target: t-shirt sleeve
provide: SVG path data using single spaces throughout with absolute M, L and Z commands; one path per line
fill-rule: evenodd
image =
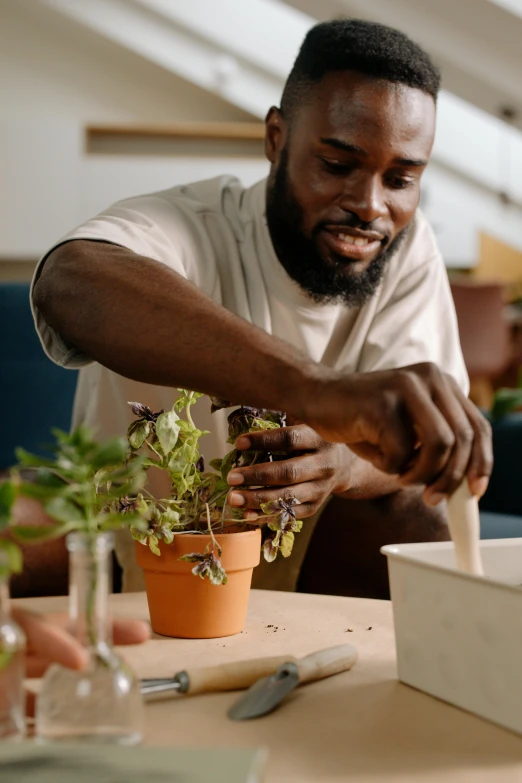
M 31 306 L 36 329 L 45 352 L 50 359 L 61 366 L 72 369 L 77 369 L 92 363 L 92 359 L 65 341 L 62 336 L 48 325 L 34 303 L 33 294 L 34 286 L 49 255 L 59 246 L 73 240 L 87 240 L 107 242 L 121 246 L 141 255 L 165 264 L 185 278 L 189 278 L 191 260 L 194 256 L 190 247 L 193 241 L 182 214 L 169 200 L 158 194 L 130 198 L 119 202 L 62 237 L 40 260 L 36 268 L 31 286 Z
M 428 361 L 435 363 L 444 372 L 452 375 L 466 394 L 469 390 L 469 381 L 461 350 L 457 321 L 446 268 L 431 228 L 426 219 L 419 212 L 413 234 L 405 252 L 399 252 L 392 261 L 387 280 L 381 292 L 379 306 L 370 326 L 360 358 L 359 371 L 373 371 L 397 368 Z

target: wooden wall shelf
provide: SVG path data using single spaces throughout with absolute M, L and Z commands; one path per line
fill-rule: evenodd
M 199 156 L 216 155 L 258 157 L 263 154 L 264 123 L 223 122 L 201 123 L 190 122 L 170 125 L 91 125 L 86 127 L 86 150 L 88 154 L 161 155 L 195 155 Z

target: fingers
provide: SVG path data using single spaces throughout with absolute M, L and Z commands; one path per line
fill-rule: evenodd
M 273 501 L 277 501 L 281 498 L 288 500 L 294 496 L 300 503 L 293 508 L 298 518 L 305 518 L 314 514 L 326 499 L 328 492 L 320 482 L 315 481 L 296 485 L 290 488 L 284 488 L 279 487 L 275 489 L 260 488 L 253 490 L 242 490 L 240 494 L 235 491 L 231 492 L 228 497 L 229 504 L 234 507 L 239 507 L 250 510 L 259 510 L 262 504 Z
M 454 380 L 435 369 L 430 368 L 428 381 L 433 403 L 442 414 L 451 431 L 453 442 L 451 449 L 444 456 L 444 464 L 437 476 L 433 467 L 431 481 L 426 476 L 423 482 L 427 485 L 424 494 L 425 501 L 431 505 L 435 505 L 453 493 L 467 476 L 471 491 L 479 496 L 483 494 L 487 485 L 492 466 L 492 448 L 489 424 L 471 402 L 467 399 Z M 418 466 L 414 465 L 413 469 L 402 476 L 403 483 L 409 483 L 415 480 L 415 472 Z M 426 456 L 421 448 L 421 458 Z
M 493 449 L 491 427 L 488 421 L 472 402 L 463 394 L 455 383 L 455 392 L 468 418 L 473 434 L 471 453 L 466 473 L 471 493 L 478 497 L 482 496 L 486 491 L 493 468 Z
M 324 454 L 313 454 L 290 458 L 275 462 L 262 463 L 242 468 L 235 468 L 228 474 L 227 479 L 228 484 L 233 487 L 244 486 L 274 486 L 285 487 L 308 481 L 330 479 L 335 475 L 336 465 L 333 459 L 333 452 L 325 450 Z
M 418 456 L 401 478 L 402 483 L 423 483 L 427 485 L 423 497 L 429 504 L 434 505 L 453 493 L 467 476 L 472 493 L 480 496 L 484 493 L 488 483 L 493 461 L 490 425 L 458 386 L 452 377 L 442 373 L 433 365 L 419 365 L 419 379 L 431 397 L 431 402 L 442 416 L 444 425 L 419 417 L 418 400 L 412 397 L 409 410 L 416 424 L 420 445 Z
M 424 363 L 395 370 L 335 377 L 318 388 L 317 393 L 311 396 L 304 417 L 317 432 L 330 442 L 344 442 L 357 454 L 370 462 L 378 469 L 392 475 L 400 475 L 402 484 L 423 484 L 427 486 L 426 497 L 432 504 L 453 492 L 466 476 L 473 494 L 482 495 L 491 473 L 492 459 L 491 435 L 489 425 L 462 392 L 454 380 L 440 371 L 434 364 Z
M 288 452 L 316 450 L 324 444 L 322 439 L 310 426 L 303 424 L 293 426 L 259 431 L 240 436 L 236 441 L 235 446 L 241 450 L 250 449 L 264 451 L 279 451 Z
M 71 669 L 80 670 L 88 664 L 88 654 L 85 648 L 66 630 L 68 623 L 68 618 L 66 614 L 49 615 L 41 615 L 13 607 L 12 611 L 14 619 L 21 627 L 27 637 L 26 671 L 26 677 L 41 677 L 51 663 L 57 663 Z M 114 623 L 114 642 L 119 645 L 143 643 L 150 637 L 150 628 L 145 622 L 129 619 L 116 619 Z
M 50 662 L 55 662 L 72 669 L 82 669 L 87 665 L 88 659 L 87 651 L 60 625 L 60 621 L 54 622 L 48 617 L 19 609 L 13 609 L 13 615 L 16 622 L 22 627 L 27 639 L 27 677 L 40 676 L 42 672 Z
M 436 505 L 458 488 L 464 479 L 471 455 L 474 433 L 460 400 L 456 397 L 446 380 L 442 377 L 441 382 L 445 386 L 434 389 L 433 400 L 445 417 L 451 428 L 454 438 L 453 448 L 444 468 L 435 481 L 428 485 L 424 493 L 424 500 L 431 505 Z
M 437 371 L 432 371 L 429 380 L 432 401 L 444 419 L 444 431 L 440 429 L 433 433 L 440 442 L 439 450 L 440 460 L 438 464 L 432 460 L 432 456 L 425 449 L 426 434 L 422 434 L 419 459 L 402 478 L 404 482 L 409 483 L 420 476 L 422 482 L 428 485 L 423 497 L 430 505 L 436 505 L 459 486 L 464 478 L 471 455 L 474 433 L 460 400 L 456 395 L 447 377 Z M 421 473 L 425 465 L 426 473 Z M 436 472 L 440 466 L 440 473 Z
M 454 437 L 450 426 L 443 414 L 432 401 L 428 388 L 416 374 L 406 369 L 396 375 L 395 386 L 383 394 L 388 406 L 380 409 L 381 429 L 378 435 L 377 441 L 381 455 L 374 457 L 373 462 L 376 467 L 390 474 L 401 474 L 401 481 L 405 484 L 425 484 L 441 473 L 447 463 L 454 444 Z
M 296 497 L 300 505 L 296 512 L 304 518 L 315 513 L 331 491 L 337 471 L 333 449 L 328 448 L 321 453 L 313 453 L 276 462 L 263 463 L 239 469 L 235 469 L 228 474 L 227 481 L 234 489 L 228 495 L 227 502 L 232 507 L 248 509 L 260 509 L 262 504 L 284 498 Z
M 142 643 L 148 640 L 151 635 L 151 631 L 150 627 L 147 623 L 142 621 L 124 618 L 115 618 L 113 624 L 113 640 L 115 645 L 129 645 Z

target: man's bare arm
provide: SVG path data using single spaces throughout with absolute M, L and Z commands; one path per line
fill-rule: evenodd
M 113 371 L 131 379 L 156 385 L 189 388 L 236 402 L 247 401 L 265 407 L 291 410 L 300 404 L 295 392 L 302 384 L 303 394 L 318 375 L 318 366 L 291 346 L 243 320 L 219 305 L 167 266 L 115 245 L 98 242 L 75 240 L 59 246 L 48 258 L 34 289 L 34 301 L 47 323 L 68 342 Z
M 117 246 L 99 242 L 74 240 L 59 247 L 49 255 L 34 289 L 34 301 L 47 323 L 67 341 L 105 366 L 126 377 L 156 385 L 189 388 L 236 402 L 283 410 L 314 428 L 325 440 L 350 444 L 352 451 L 386 473 L 401 474 L 403 482 L 427 484 L 436 495 L 452 493 L 467 474 L 472 490 L 482 495 L 492 468 L 491 437 L 483 418 L 436 366 L 425 363 L 399 370 L 357 374 L 343 374 L 317 364 L 285 342 L 235 316 L 164 265 Z

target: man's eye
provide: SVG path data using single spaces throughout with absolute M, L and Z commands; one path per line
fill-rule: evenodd
M 345 174 L 350 172 L 353 167 L 347 164 L 342 163 L 324 158 L 320 158 L 323 164 L 327 171 L 338 174 Z
M 391 187 L 395 189 L 403 189 L 411 186 L 415 184 L 415 180 L 411 178 L 397 177 L 392 177 L 388 180 Z

